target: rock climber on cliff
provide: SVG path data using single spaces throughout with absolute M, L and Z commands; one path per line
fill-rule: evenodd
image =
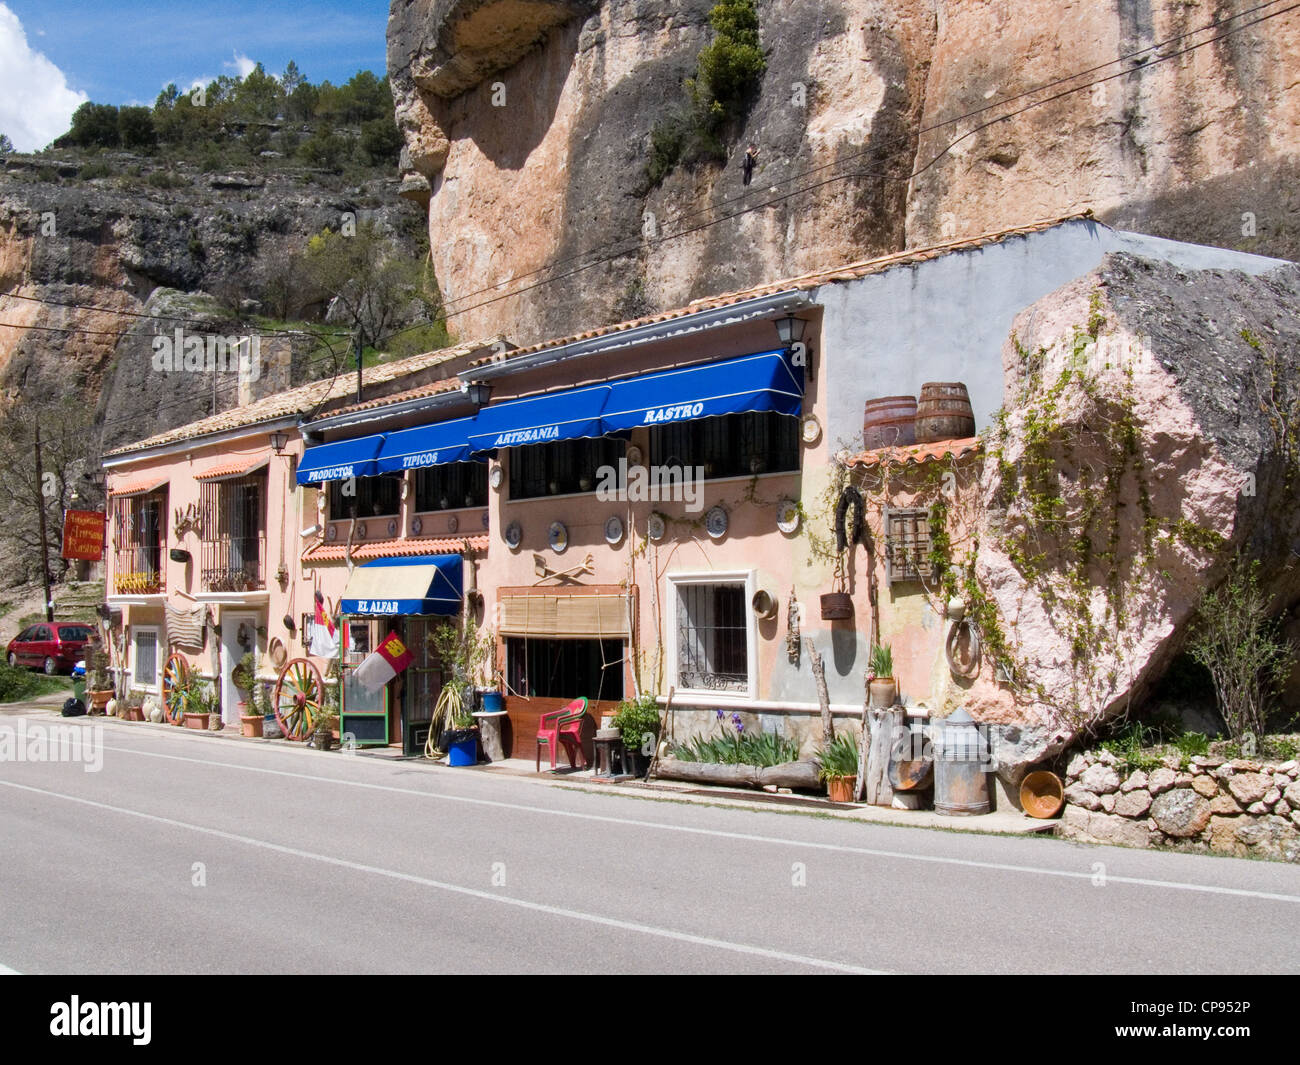
M 743 184 L 747 187 L 751 184 L 753 175 L 757 161 L 759 150 L 756 145 L 750 144 L 745 153 L 742 164 L 743 174 Z

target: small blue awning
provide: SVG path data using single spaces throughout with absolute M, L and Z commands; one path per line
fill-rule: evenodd
M 354 477 L 374 476 L 377 472 L 375 459 L 385 438 L 381 433 L 361 438 L 344 440 L 307 448 L 297 470 L 296 481 L 299 485 L 348 480 Z
M 642 426 L 750 412 L 771 412 L 794 416 L 800 415 L 804 389 L 802 366 L 793 365 L 789 351 L 775 350 L 640 376 L 612 383 L 601 421 L 607 433 Z
M 485 451 L 503 447 L 521 446 L 605 435 L 600 416 L 610 389 L 606 384 L 512 400 L 480 409 L 469 435 L 470 446 L 476 451 Z
M 453 420 L 425 425 L 388 434 L 379 452 L 376 467 L 379 474 L 402 472 L 407 469 L 417 469 L 470 460 L 472 456 L 468 435 L 475 422 L 475 418 L 462 418 Z
M 347 615 L 360 616 L 430 615 L 453 616 L 460 612 L 462 603 L 462 555 L 448 554 L 378 559 L 363 564 L 355 569 L 349 579 L 340 603 L 340 612 Z

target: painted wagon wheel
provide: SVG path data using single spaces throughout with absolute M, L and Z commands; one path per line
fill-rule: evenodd
M 280 672 L 273 698 L 274 712 L 286 738 L 297 741 L 305 740 L 311 735 L 322 712 L 325 690 L 321 675 L 317 667 L 306 658 L 296 658 L 289 661 Z
M 181 725 L 183 720 L 184 704 L 180 691 L 189 681 L 189 665 L 181 654 L 173 653 L 166 660 L 163 672 L 162 685 L 163 704 L 167 720 L 174 725 Z

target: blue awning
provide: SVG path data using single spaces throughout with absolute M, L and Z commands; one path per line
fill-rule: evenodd
M 362 438 L 343 440 L 306 449 L 297 471 L 296 481 L 299 485 L 348 480 L 354 477 L 374 476 L 377 472 L 375 459 L 384 440 L 382 433 Z
M 470 460 L 472 455 L 468 435 L 475 422 L 475 418 L 462 418 L 449 421 L 429 424 L 388 434 L 379 452 L 376 467 L 379 474 L 396 472 Z
M 458 554 L 379 559 L 365 563 L 355 569 L 349 579 L 340 603 L 340 612 L 347 615 L 360 616 L 431 615 L 452 616 L 460 612 L 462 601 L 462 556 Z
M 775 350 L 654 373 L 612 383 L 601 420 L 607 433 L 640 426 L 750 412 L 772 412 L 794 416 L 800 415 L 803 396 L 803 368 L 792 363 L 789 351 Z
M 606 431 L 602 425 L 601 416 L 609 390 L 606 384 L 512 400 L 480 409 L 469 435 L 470 446 L 476 451 L 485 451 L 503 447 L 520 446 L 604 435 Z

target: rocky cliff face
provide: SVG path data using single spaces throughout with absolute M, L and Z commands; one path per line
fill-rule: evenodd
M 654 123 L 672 111 L 710 33 L 706 0 L 393 0 L 389 24 L 389 66 L 407 146 L 404 194 L 427 205 L 435 267 L 461 335 L 505 331 L 522 344 L 820 266 L 998 229 L 1091 207 L 1108 221 L 1158 235 L 1300 258 L 1300 99 L 1292 89 L 1300 64 L 1300 15 L 1290 13 L 1178 55 L 1216 34 L 1200 33 L 1102 71 L 1126 76 L 1089 87 L 1085 76 L 1028 96 L 1019 95 L 1226 17 L 1215 5 L 1167 0 L 960 2 L 956 0 L 757 0 L 768 64 L 762 88 L 725 165 L 678 170 L 649 192 L 643 178 Z M 754 185 L 743 187 L 738 162 L 747 143 L 761 147 Z M 1079 90 L 983 129 L 980 125 L 1058 92 Z
M 334 189 L 292 173 L 201 173 L 189 166 L 170 167 L 124 155 L 99 156 L 118 175 L 88 180 L 78 176 L 85 162 L 44 156 L 9 156 L 0 175 L 0 320 L 25 328 L 0 328 L 0 380 L 10 396 L 80 393 L 96 414 L 104 450 L 187 422 L 296 382 L 304 371 L 302 344 L 265 345 L 262 354 L 273 362 L 240 392 L 237 373 L 222 374 L 215 383 L 210 373 L 151 373 L 152 337 L 188 323 L 192 330 L 236 336 L 257 330 L 241 318 L 241 299 L 279 278 L 291 292 L 303 279 L 287 276 L 289 257 L 326 226 L 338 230 L 347 214 L 357 221 L 371 220 L 413 258 L 423 254 L 418 215 L 397 197 L 397 183 L 390 179 Z M 242 306 L 271 317 L 311 315 L 321 310 L 290 298 L 285 308 Z M 165 173 L 168 180 L 151 183 L 150 176 Z

